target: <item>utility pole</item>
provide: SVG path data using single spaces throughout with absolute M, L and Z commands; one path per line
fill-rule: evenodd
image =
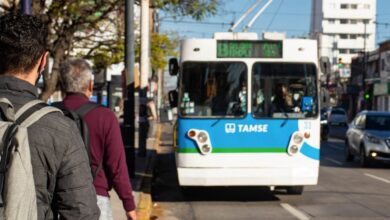
M 365 87 L 365 82 L 367 67 L 367 56 L 366 47 L 367 29 L 367 20 L 364 20 L 364 69 L 362 73 L 362 92 L 363 100 L 363 105 L 361 106 L 361 110 L 367 109 L 366 108 L 367 105 L 365 99 L 364 101 Z
M 124 88 L 124 119 L 122 127 L 122 134 L 125 146 L 126 160 L 130 177 L 135 177 L 135 115 L 134 80 L 134 67 L 135 59 L 134 44 L 135 40 L 134 33 L 134 0 L 125 0 L 125 51 L 125 70 L 123 73 L 126 80 L 126 88 Z
M 31 0 L 22 0 L 21 5 L 21 10 L 22 14 L 26 14 L 31 15 L 32 13 L 32 4 Z
M 141 0 L 141 67 L 140 80 L 139 103 L 139 147 L 138 156 L 142 157 L 146 157 L 146 142 L 149 128 L 149 124 L 147 114 L 147 88 L 149 72 L 149 64 L 150 66 L 149 57 L 149 0 Z

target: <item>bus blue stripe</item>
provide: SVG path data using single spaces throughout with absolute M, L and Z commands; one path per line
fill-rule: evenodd
M 302 146 L 300 152 L 304 155 L 310 158 L 315 160 L 319 160 L 320 158 L 320 150 L 317 148 L 311 146 L 305 142 Z

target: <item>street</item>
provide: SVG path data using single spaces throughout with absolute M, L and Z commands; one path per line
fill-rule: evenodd
M 175 167 L 175 159 L 172 149 L 172 142 L 170 134 L 166 132 L 161 137 L 160 145 L 157 151 L 158 155 L 156 160 L 152 188 L 153 209 L 150 219 L 203 219 L 294 219 L 390 219 L 390 211 L 388 207 L 390 203 L 390 164 L 376 164 L 369 168 L 361 168 L 356 158 L 354 162 L 345 162 L 343 155 L 344 142 L 340 139 L 331 139 L 321 143 L 321 162 L 319 182 L 317 186 L 306 186 L 303 195 L 299 196 L 287 195 L 284 190 L 277 189 L 273 192 L 267 187 L 218 187 L 181 189 L 178 185 Z M 163 129 L 166 131 L 172 128 L 169 124 Z

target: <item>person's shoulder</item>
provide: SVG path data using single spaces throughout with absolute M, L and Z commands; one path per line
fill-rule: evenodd
M 58 111 L 52 112 L 47 114 L 40 119 L 34 124 L 36 124 L 38 128 L 44 128 L 55 131 L 58 130 L 65 132 L 75 126 L 74 121 L 67 117 L 59 110 Z

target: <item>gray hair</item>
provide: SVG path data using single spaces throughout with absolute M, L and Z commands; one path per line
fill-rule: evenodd
M 61 83 L 64 90 L 68 93 L 72 92 L 79 93 L 85 93 L 89 83 L 92 78 L 92 69 L 91 67 L 86 60 L 82 59 L 73 59 L 66 61 L 61 67 L 60 71 L 61 79 Z

